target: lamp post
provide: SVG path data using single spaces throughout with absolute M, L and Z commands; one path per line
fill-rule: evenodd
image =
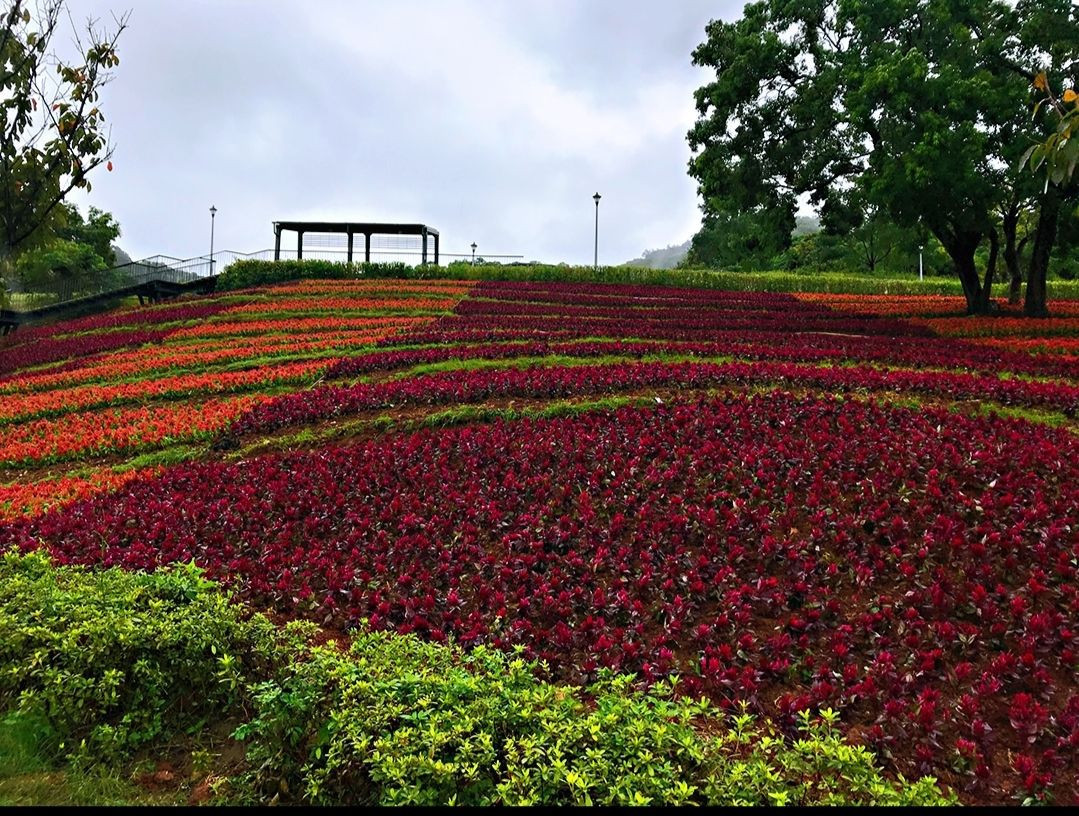
M 919 247 L 919 280 L 920 282 L 924 280 L 923 263 L 923 253 L 924 245 L 920 244 Z
M 215 218 L 217 210 L 215 206 L 211 205 L 210 211 L 211 217 L 211 231 L 210 254 L 210 268 L 211 266 L 210 274 L 212 277 L 214 270 L 214 230 Z
M 595 232 L 594 255 L 594 271 L 598 271 L 598 209 L 601 197 L 601 195 L 597 192 L 593 197 L 596 209 L 595 220 Z
M 471 245 L 472 255 L 472 260 L 471 262 L 474 267 L 475 264 L 475 256 L 477 245 L 474 241 Z

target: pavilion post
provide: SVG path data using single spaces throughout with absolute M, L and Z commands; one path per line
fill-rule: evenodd
M 355 264 L 360 262 L 355 241 L 358 234 L 363 236 L 364 244 L 363 263 L 372 264 L 372 254 L 377 254 L 373 247 L 373 235 L 412 236 L 420 239 L 422 248 L 417 266 L 431 263 L 431 241 L 433 237 L 433 263 L 437 266 L 441 261 L 441 240 L 439 231 L 424 224 L 403 223 L 296 221 L 273 221 L 274 233 L 274 260 L 282 259 L 282 233 L 296 233 L 296 260 L 304 259 L 304 238 L 306 233 L 345 235 L 347 240 L 347 263 Z M 399 244 L 395 244 L 401 251 L 410 252 Z M 317 246 L 323 246 L 322 241 L 316 241 Z M 286 258 L 291 250 L 285 249 Z

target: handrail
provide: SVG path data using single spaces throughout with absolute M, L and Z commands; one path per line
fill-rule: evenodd
M 203 282 L 209 286 L 230 265 L 238 260 L 253 259 L 273 260 L 274 250 L 270 248 L 251 252 L 228 250 L 215 251 L 211 257 L 205 255 L 182 259 L 160 254 L 118 265 L 90 276 L 62 279 L 52 286 L 27 292 L 13 291 L 12 295 L 26 294 L 43 303 L 23 308 L 11 305 L 0 311 L 0 330 L 7 331 L 24 322 L 122 296 L 135 294 L 157 297 L 163 287 L 195 288 L 196 283 Z M 346 250 L 308 248 L 304 254 L 311 259 L 343 260 Z M 421 251 L 399 250 L 372 250 L 371 256 L 421 256 Z M 519 259 L 524 256 L 484 254 L 485 259 Z M 470 255 L 459 253 L 443 253 L 444 257 L 468 259 Z M 281 250 L 284 255 L 296 255 L 296 250 Z

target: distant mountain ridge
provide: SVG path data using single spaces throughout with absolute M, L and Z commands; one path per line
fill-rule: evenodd
M 638 258 L 625 262 L 622 266 L 644 267 L 654 269 L 671 269 L 676 267 L 686 256 L 689 250 L 692 239 L 678 245 L 671 245 L 662 249 L 647 250 Z
M 639 257 L 621 264 L 625 266 L 643 267 L 654 269 L 673 269 L 686 258 L 692 242 L 691 238 L 679 245 L 670 245 L 661 249 L 647 250 Z M 820 220 L 815 216 L 806 216 L 798 215 L 795 220 L 795 228 L 791 234 L 795 237 L 820 231 Z

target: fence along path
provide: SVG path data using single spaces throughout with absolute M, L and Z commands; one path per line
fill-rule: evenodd
M 187 293 L 212 291 L 221 272 L 238 259 L 273 260 L 273 248 L 247 253 L 230 250 L 215 251 L 212 255 L 183 259 L 162 255 L 158 255 L 116 266 L 90 277 L 57 281 L 55 285 L 30 292 L 14 291 L 15 296 L 23 295 L 26 306 L 0 309 L 0 334 L 7 334 L 21 325 L 47 319 L 59 318 L 71 313 L 92 311 L 95 306 L 105 307 L 117 298 L 132 296 L 153 302 Z M 304 257 L 345 262 L 345 250 L 304 248 Z M 420 252 L 372 250 L 371 255 L 378 255 L 380 261 L 393 260 L 415 263 Z M 487 255 L 486 258 L 521 260 L 521 255 Z M 281 258 L 290 259 L 297 256 L 296 250 L 281 249 Z M 461 253 L 442 253 L 449 258 L 467 260 L 471 256 Z

